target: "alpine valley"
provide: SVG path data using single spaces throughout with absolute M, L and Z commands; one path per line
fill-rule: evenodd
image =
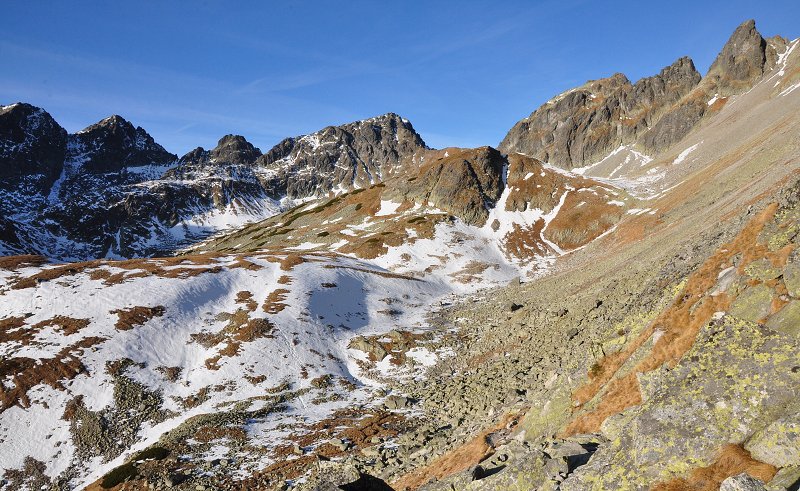
M 408 120 L 392 113 L 285 139 L 264 154 L 240 135 L 225 135 L 214 149 L 198 148 L 179 158 L 162 147 L 142 128 L 114 115 L 71 135 L 43 109 L 22 102 L 0 106 L 0 487 L 4 490 L 501 490 L 798 490 L 800 483 L 800 40 L 762 37 L 752 20 L 739 25 L 704 76 L 687 56 L 635 83 L 618 73 L 560 93 L 513 126 L 497 147 L 430 149 Z

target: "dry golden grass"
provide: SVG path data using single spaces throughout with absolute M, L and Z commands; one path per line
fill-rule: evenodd
M 512 422 L 519 418 L 518 413 L 507 413 L 500 421 L 484 430 L 462 445 L 433 460 L 432 462 L 401 477 L 392 483 L 392 487 L 401 491 L 412 491 L 434 480 L 439 480 L 466 470 L 478 464 L 492 454 L 493 449 L 487 442 L 487 436 L 491 433 L 504 429 Z
M 727 478 L 745 473 L 766 483 L 772 479 L 777 471 L 774 466 L 755 460 L 745 449 L 738 445 L 728 444 L 722 448 L 714 463 L 709 466 L 693 470 L 688 477 L 675 479 L 667 482 L 657 484 L 652 487 L 651 491 L 719 491 L 721 483 Z
M 39 360 L 25 357 L 7 358 L 0 359 L 0 379 L 8 381 L 0 385 L 0 412 L 4 411 L 14 405 L 26 408 L 31 406 L 27 394 L 30 389 L 41 384 L 45 384 L 59 390 L 64 390 L 63 383 L 84 372 L 85 368 L 80 359 L 84 350 L 105 341 L 105 338 L 95 337 L 90 337 L 83 339 L 72 345 L 65 347 L 49 359 Z
M 16 270 L 23 267 L 27 267 L 31 266 L 36 267 L 40 266 L 46 263 L 47 259 L 41 256 L 35 255 L 20 255 L 18 256 L 10 256 L 0 257 L 0 269 L 12 270 Z
M 263 311 L 270 314 L 276 314 L 284 310 L 288 306 L 284 302 L 290 292 L 290 290 L 279 288 L 280 289 L 273 290 L 267 297 L 262 307 Z
M 64 335 L 71 335 L 79 332 L 90 324 L 90 319 L 79 319 L 58 315 L 50 319 L 38 323 L 32 326 L 35 329 L 39 330 L 48 326 L 53 326 Z
M 130 308 L 114 310 L 109 313 L 118 315 L 118 319 L 115 325 L 116 329 L 123 331 L 129 330 L 137 326 L 142 325 L 153 318 L 163 316 L 166 310 L 163 306 L 148 307 L 140 306 L 135 306 Z
M 601 399 L 591 411 L 580 413 L 568 424 L 563 433 L 567 435 L 597 432 L 605 419 L 642 402 L 636 374 L 652 371 L 667 363 L 673 367 L 692 346 L 701 327 L 709 322 L 714 312 L 727 310 L 733 299 L 725 294 L 713 296 L 707 295 L 717 282 L 717 273 L 726 265 L 731 263 L 733 256 L 741 253 L 740 273 L 751 261 L 767 257 L 775 267 L 783 267 L 793 246 L 788 246 L 776 252 L 769 251 L 766 246 L 757 242 L 758 235 L 777 210 L 777 204 L 772 204 L 747 224 L 732 242 L 721 247 L 693 273 L 689 276 L 685 287 L 671 305 L 657 317 L 653 323 L 620 351 L 601 358 L 589 373 L 589 381 L 573 393 L 573 399 L 582 406 L 600 394 Z M 656 328 L 664 333 L 654 345 L 650 353 L 627 374 L 619 374 L 620 369 L 651 337 Z

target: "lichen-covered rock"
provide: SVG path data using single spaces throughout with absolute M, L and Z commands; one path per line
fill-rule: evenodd
M 795 337 L 800 337 L 800 300 L 792 300 L 779 311 L 770 317 L 765 325 L 769 328 Z
M 540 489 L 551 481 L 547 471 L 555 470 L 557 475 L 559 470 L 567 471 L 567 465 L 563 458 L 558 461 L 549 458 L 539 450 L 512 440 L 509 444 L 498 448 L 493 456 L 481 463 L 479 473 L 474 468 L 450 477 L 422 487 L 419 491 L 450 491 L 454 489 L 469 491 L 526 491 Z
M 727 478 L 721 484 L 720 491 L 765 491 L 765 487 L 763 482 L 744 473 Z
M 771 307 L 772 297 L 772 289 L 765 285 L 761 284 L 746 290 L 740 294 L 731 307 L 730 314 L 745 320 L 753 322 L 757 322 L 769 315 Z
M 777 467 L 800 466 L 800 413 L 796 411 L 793 415 L 774 421 L 751 437 L 745 445 L 745 449 L 749 451 L 755 459 L 768 463 Z M 800 410 L 800 406 L 795 409 Z
M 658 387 L 649 390 L 650 395 L 641 405 L 627 410 L 615 418 L 615 426 L 625 430 L 616 432 L 610 444 L 601 446 L 588 464 L 578 469 L 564 484 L 563 489 L 587 490 L 642 489 L 653 483 L 683 476 L 692 469 L 707 466 L 713 463 L 720 448 L 729 443 L 744 443 L 771 422 L 794 415 L 793 407 L 800 394 L 800 371 L 796 368 L 800 353 L 798 341 L 748 321 L 727 316 L 702 328 L 693 346 L 675 368 L 663 372 Z
M 763 258 L 752 262 L 745 267 L 745 271 L 749 277 L 762 281 L 768 281 L 779 277 L 782 273 L 780 268 L 775 268 L 768 259 Z
M 796 263 L 789 263 L 784 270 L 783 279 L 787 289 L 788 294 L 796 298 L 800 298 L 800 264 Z
M 775 476 L 767 483 L 766 488 L 769 491 L 796 491 L 800 486 L 800 466 L 790 466 L 779 469 Z

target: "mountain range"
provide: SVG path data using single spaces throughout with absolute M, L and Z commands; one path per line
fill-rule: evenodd
M 800 41 L 762 37 L 751 20 L 736 29 L 704 76 L 687 56 L 632 84 L 623 73 L 591 81 L 556 96 L 515 124 L 497 147 L 430 149 L 408 120 L 392 113 L 283 140 L 264 154 L 240 135 L 225 135 L 211 151 L 198 147 L 180 158 L 164 149 L 144 129 L 114 115 L 71 135 L 44 110 L 22 102 L 0 107 L 0 385 L 0 489 L 156 489 L 639 490 L 786 490 L 800 486 L 800 157 Z

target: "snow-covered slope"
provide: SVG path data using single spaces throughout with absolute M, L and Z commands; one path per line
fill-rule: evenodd
M 434 277 L 457 285 L 486 286 L 506 281 L 518 275 L 533 277 L 546 273 L 557 257 L 579 248 L 609 232 L 637 201 L 620 188 L 556 168 L 519 154 L 506 157 L 487 147 L 479 149 L 452 149 L 428 153 L 419 168 L 382 183 L 328 200 L 306 203 L 276 216 L 197 246 L 199 250 L 238 253 L 266 248 L 270 250 L 333 251 L 373 262 L 394 272 L 427 278 Z M 470 176 L 484 172 L 483 183 L 470 181 Z
M 152 259 L 37 266 L 35 258 L 7 260 L 0 272 L 0 299 L 3 305 L 0 387 L 0 468 L 8 470 L 42 466 L 44 478 L 63 486 L 86 485 L 123 463 L 126 458 L 171 434 L 184 459 L 238 458 L 237 473 L 246 474 L 273 463 L 284 432 L 272 430 L 279 426 L 300 427 L 331 416 L 334 410 L 365 402 L 377 383 L 361 375 L 357 360 L 363 357 L 346 346 L 354 336 L 424 328 L 423 313 L 450 290 L 443 284 L 388 273 L 365 262 L 327 254 L 279 255 L 258 253 L 246 255 L 199 255 L 170 259 Z M 248 445 L 262 449 L 243 457 L 240 443 L 226 448 L 225 438 L 199 443 L 191 418 L 223 414 L 235 418 L 249 415 L 238 427 Z M 425 348 L 416 348 L 416 356 L 427 357 Z

